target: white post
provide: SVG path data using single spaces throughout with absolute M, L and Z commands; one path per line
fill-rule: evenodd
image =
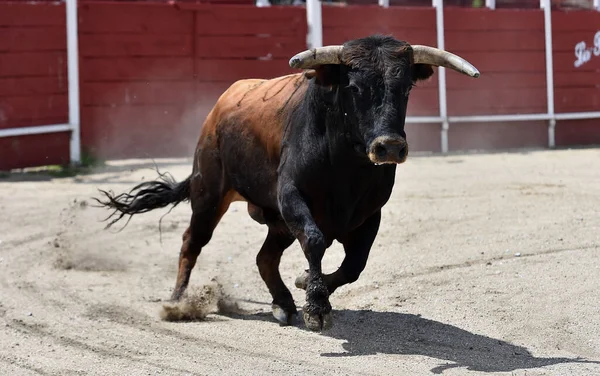
M 269 0 L 256 0 L 255 6 L 256 5 L 258 7 L 267 7 L 271 6 Z
M 67 37 L 67 58 L 68 80 L 69 124 L 71 128 L 70 151 L 70 159 L 72 164 L 79 164 L 81 160 L 80 129 L 79 71 L 78 34 L 77 0 L 66 0 L 66 15 Z
M 599 10 L 600 12 L 600 0 L 593 0 L 593 5 L 594 9 Z
M 486 0 L 486 7 L 493 10 L 494 8 L 495 10 L 496 4 L 496 0 Z
M 449 149 L 448 134 L 449 125 L 447 111 L 446 84 L 446 76 L 445 68 L 441 67 L 438 67 L 438 80 L 439 84 L 438 86 L 439 96 L 440 118 L 442 119 L 441 138 L 441 150 L 443 153 L 447 153 Z M 436 11 L 437 48 L 444 50 L 444 30 L 443 7 L 443 0 L 433 0 Z
M 379 7 L 380 6 L 386 8 L 390 7 L 389 6 L 389 0 L 378 0 Z
M 321 2 L 318 0 L 306 0 L 306 9 L 308 30 L 307 43 L 309 48 L 322 47 L 323 42 L 322 39 L 322 15 Z
M 547 100 L 547 112 L 550 117 L 548 129 L 548 146 L 551 148 L 555 147 L 555 134 L 556 120 L 554 116 L 554 95 L 553 72 L 552 33 L 551 10 L 551 0 L 540 0 L 540 7 L 543 8 L 544 14 L 545 47 L 546 72 Z

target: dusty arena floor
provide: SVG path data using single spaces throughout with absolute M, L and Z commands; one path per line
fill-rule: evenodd
M 99 188 L 122 192 L 144 179 L 155 178 L 151 161 L 117 161 L 95 173 L 66 178 L 52 178 L 42 175 L 14 174 L 0 178 L 0 366 L 2 375 L 242 375 L 290 374 L 295 375 L 455 375 L 492 373 L 499 375 L 600 375 L 600 149 L 490 154 L 412 157 L 399 169 L 394 195 L 384 210 L 382 226 L 364 273 L 356 283 L 342 287 L 330 298 L 334 309 L 334 328 L 324 333 L 307 332 L 301 320 L 293 327 L 280 327 L 270 315 L 270 297 L 256 269 L 255 257 L 267 230 L 250 219 L 243 203 L 235 203 L 220 224 L 192 274 L 190 296 L 202 293 L 202 286 L 220 284 L 230 305 L 218 314 L 217 308 L 202 321 L 170 322 L 161 320 L 160 312 L 174 285 L 181 235 L 187 225 L 190 209 L 183 203 L 162 220 L 162 244 L 157 222 L 167 209 L 134 217 L 124 231 L 104 230 L 105 210 L 94 208 L 91 198 Z M 284 254 L 281 271 L 300 308 L 304 303 L 304 293 L 293 286 L 294 279 L 307 265 L 297 242 Z M 183 180 L 190 171 L 189 161 L 157 161 L 160 168 Z M 342 260 L 342 249 L 336 242 L 324 257 L 325 272 L 333 271 Z

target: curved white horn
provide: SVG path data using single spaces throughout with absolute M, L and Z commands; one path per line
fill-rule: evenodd
M 478 78 L 481 74 L 474 66 L 464 59 L 456 55 L 449 52 L 432 47 L 421 45 L 413 45 L 414 63 L 426 64 L 430 65 L 446 67 L 474 78 Z
M 341 64 L 341 53 L 344 47 L 340 45 L 333 45 L 331 46 L 325 46 L 307 50 L 297 54 L 290 59 L 289 64 L 290 68 L 309 69 L 320 65 L 329 64 Z

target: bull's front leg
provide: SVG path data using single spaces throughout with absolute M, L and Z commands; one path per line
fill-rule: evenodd
M 284 179 L 279 183 L 278 196 L 279 206 L 282 216 L 293 235 L 298 239 L 309 265 L 306 292 L 306 303 L 303 308 L 303 317 L 305 324 L 310 330 L 317 331 L 329 329 L 332 325 L 331 306 L 328 298 L 329 294 L 322 275 L 322 261 L 327 245 L 325 237 L 317 226 L 306 202 L 294 184 L 289 180 Z

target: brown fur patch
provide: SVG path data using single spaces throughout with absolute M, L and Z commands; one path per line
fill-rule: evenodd
M 266 80 L 254 79 L 246 79 L 235 82 L 220 96 L 219 100 L 208 116 L 204 123 L 201 136 L 198 145 L 200 149 L 216 148 L 212 141 L 202 140 L 210 135 L 217 135 L 219 125 L 226 121 L 239 127 L 239 134 L 250 133 L 258 142 L 262 144 L 271 160 L 277 160 L 280 150 L 280 144 L 283 133 L 283 125 L 285 109 L 295 105 L 300 100 L 307 87 L 308 80 L 302 72 Z

